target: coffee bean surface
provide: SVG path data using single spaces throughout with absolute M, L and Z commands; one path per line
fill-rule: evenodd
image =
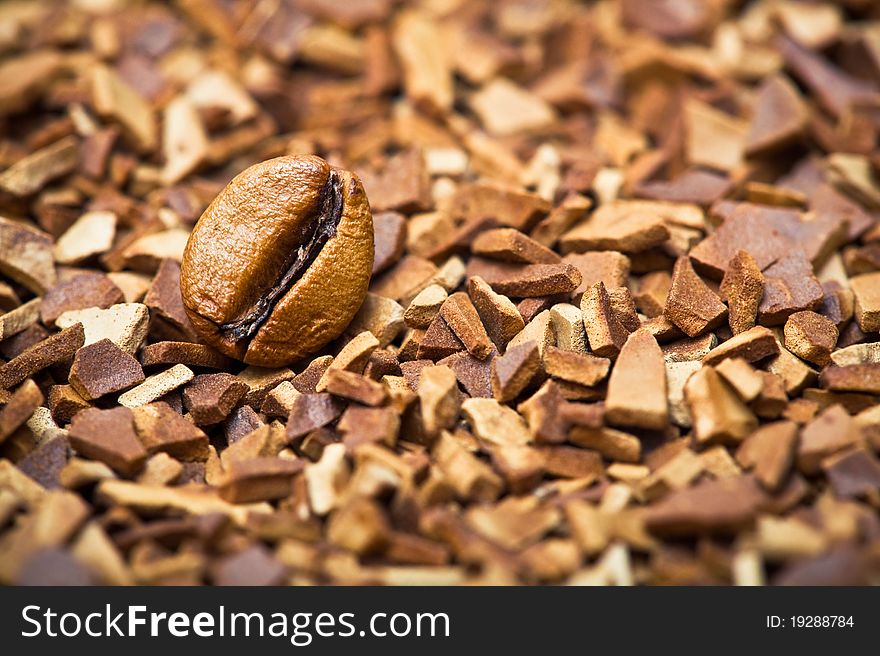
M 187 314 L 202 339 L 225 354 L 257 366 L 280 366 L 298 360 L 328 343 L 344 330 L 364 300 L 370 279 L 373 257 L 373 229 L 369 202 L 357 176 L 332 166 L 317 156 L 285 156 L 254 165 L 235 177 L 208 207 L 195 226 L 186 247 L 181 267 L 181 291 Z

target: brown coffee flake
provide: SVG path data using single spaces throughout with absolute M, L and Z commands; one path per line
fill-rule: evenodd
M 450 109 L 453 101 L 453 83 L 451 63 L 442 45 L 443 41 L 434 22 L 424 14 L 414 11 L 401 14 L 392 27 L 392 46 L 400 61 L 403 74 L 404 86 L 408 98 L 417 105 L 432 113 L 440 114 Z
M 750 254 L 745 251 L 738 251 L 729 262 L 720 287 L 722 294 L 727 301 L 729 310 L 729 321 L 731 330 L 735 335 L 754 327 L 759 309 L 764 293 L 764 277 L 757 264 Z
M 740 398 L 747 403 L 752 402 L 763 392 L 765 385 L 765 379 L 760 371 L 756 371 L 748 362 L 741 358 L 727 358 L 714 368 L 727 384 L 731 386 Z
M 231 374 L 224 373 L 198 375 L 194 377 L 191 382 L 184 387 L 182 397 L 184 406 L 197 426 L 209 426 L 223 421 L 242 400 L 249 389 L 247 384 Z
M 440 309 L 440 315 L 449 327 L 456 335 L 471 355 L 483 360 L 492 350 L 492 344 L 476 310 L 467 294 L 459 292 L 449 296 Z
M 545 372 L 552 377 L 558 379 L 586 386 L 593 386 L 605 379 L 611 366 L 611 362 L 606 358 L 600 358 L 589 354 L 573 352 L 551 346 L 546 349 L 543 362 Z
M 500 402 L 509 402 L 518 397 L 535 377 L 541 367 L 541 360 L 537 345 L 533 340 L 519 345 L 509 348 L 503 356 L 494 357 L 492 364 L 492 389 L 494 398 Z
M 44 441 L 31 452 L 17 463 L 18 468 L 29 477 L 48 489 L 54 489 L 62 487 L 60 479 L 60 473 L 67 463 L 69 456 L 69 441 L 65 435 L 58 435 Z
M 714 366 L 729 358 L 741 358 L 751 363 L 758 362 L 767 357 L 780 354 L 780 346 L 772 331 L 762 326 L 756 326 L 729 339 L 710 351 L 702 360 L 703 365 Z
M 134 408 L 154 401 L 194 379 L 194 372 L 184 365 L 175 365 L 174 367 L 148 377 L 145 381 L 133 388 L 121 394 L 118 399 L 119 404 L 126 407 Z
M 880 487 L 880 461 L 866 450 L 862 449 L 857 449 L 851 452 L 832 457 L 823 462 L 823 468 L 835 493 L 838 498 L 847 498 L 867 496 L 875 493 Z
M 810 311 L 802 311 L 790 315 L 785 324 L 784 332 L 786 348 L 796 355 L 819 366 L 825 366 L 831 362 L 830 355 L 836 344 L 838 337 L 838 330 L 832 321 L 821 315 Z
M 338 397 L 370 406 L 378 406 L 384 404 L 388 398 L 386 389 L 383 385 L 360 374 L 348 371 L 330 369 L 328 373 L 324 390 Z
M 78 349 L 84 345 L 84 330 L 81 324 L 74 325 L 56 334 L 49 337 L 28 349 L 5 364 L 0 365 L 0 389 L 7 389 L 20 383 L 29 377 L 53 365 L 71 360 Z
M 390 540 L 391 527 L 383 509 L 375 502 L 369 499 L 359 498 L 336 510 L 329 518 L 327 529 L 327 538 L 330 543 L 360 555 L 374 554 L 385 549 Z
M 198 338 L 184 307 L 180 291 L 180 263 L 172 259 L 163 259 L 148 291 L 143 302 L 153 313 L 153 321 L 158 316 L 164 322 L 168 324 L 168 331 L 163 330 L 167 338 L 178 341 L 198 341 Z M 152 331 L 157 332 L 155 325 Z
M 818 309 L 824 295 L 822 288 L 814 276 L 812 266 L 802 253 L 792 253 L 782 258 L 764 270 L 764 295 L 759 308 L 759 321 L 765 325 L 776 325 L 784 323 L 788 316 L 798 311 Z
M 663 220 L 637 203 L 631 204 L 627 201 L 618 201 L 600 207 L 585 221 L 560 237 L 560 246 L 564 252 L 605 251 L 618 251 L 624 253 L 640 253 L 661 244 L 669 239 L 670 233 Z
M 664 358 L 667 362 L 676 362 L 697 361 L 701 360 L 708 355 L 710 351 L 718 346 L 718 337 L 713 333 L 708 333 L 700 337 L 679 339 L 665 344 L 661 347 Z
M 421 370 L 417 391 L 419 397 L 423 429 L 429 437 L 436 436 L 441 430 L 451 428 L 455 423 L 461 404 L 455 373 L 449 367 L 441 365 L 429 365 Z
M 309 363 L 307 367 L 294 377 L 291 381 L 296 389 L 304 394 L 313 394 L 324 373 L 333 361 L 333 355 L 320 355 Z
M 824 410 L 805 426 L 801 432 L 797 453 L 797 468 L 806 474 L 814 474 L 818 472 L 824 459 L 847 448 L 858 445 L 861 440 L 860 428 L 842 406 L 836 404 L 830 406 Z
M 161 452 L 183 461 L 205 460 L 208 455 L 208 437 L 202 430 L 188 421 L 164 402 L 156 402 L 134 408 L 133 413 L 134 423 L 139 439 L 150 454 Z
M 808 124 L 808 111 L 796 88 L 787 78 L 780 75 L 774 75 L 764 80 L 759 89 L 754 113 L 745 145 L 745 153 L 750 156 L 764 155 L 789 145 L 802 135 Z
M 304 436 L 310 432 L 327 425 L 336 420 L 341 414 L 343 410 L 343 404 L 328 393 L 303 393 L 294 402 L 287 424 L 287 435 L 290 440 L 295 440 Z
M 447 366 L 453 371 L 459 383 L 470 397 L 492 398 L 491 375 L 492 363 L 497 354 L 493 352 L 487 359 L 480 360 L 472 356 L 464 350 L 437 361 L 437 364 Z
M 484 279 L 496 293 L 519 298 L 546 296 L 573 292 L 581 283 L 582 277 L 578 269 L 572 265 L 563 263 L 553 264 L 536 264 L 518 265 L 473 258 L 468 267 L 468 277 L 478 276 Z
M 87 212 L 81 215 L 64 233 L 57 237 L 54 249 L 54 258 L 57 263 L 66 265 L 82 263 L 92 257 L 105 253 L 111 249 L 115 235 L 117 220 L 116 214 L 109 211 L 96 210 Z
M 279 458 L 259 457 L 249 460 L 232 462 L 224 473 L 222 481 L 219 485 L 219 494 L 222 499 L 236 504 L 270 500 L 289 496 L 292 490 L 292 478 L 304 469 L 302 461 Z
M 23 157 L 0 174 L 0 191 L 18 197 L 28 197 L 38 192 L 50 182 L 71 172 L 76 168 L 78 161 L 78 139 L 74 136 L 67 136 Z
M 468 185 L 462 185 L 454 196 L 452 204 L 453 213 L 464 218 L 466 224 L 470 223 L 472 228 L 478 226 L 482 220 L 482 230 L 487 229 L 486 219 L 490 219 L 499 224 L 523 231 L 527 231 L 531 228 L 551 210 L 550 202 L 538 195 L 509 186 L 488 182 L 479 182 Z M 460 236 L 466 238 L 466 232 Z
M 435 361 L 445 358 L 465 349 L 464 345 L 450 328 L 444 319 L 438 314 L 422 337 L 418 345 L 417 355 L 418 359 L 425 359 Z
M 754 469 L 755 477 L 768 492 L 776 492 L 783 484 L 793 464 L 798 440 L 798 426 L 794 423 L 787 420 L 764 425 L 749 436 L 740 446 L 736 452 L 737 462 L 746 469 Z
M 585 425 L 574 425 L 569 432 L 569 441 L 581 447 L 594 450 L 611 460 L 629 463 L 635 463 L 640 461 L 641 453 L 641 444 L 638 438 L 628 433 L 611 428 L 603 427 L 596 427 Z
M 337 425 L 338 430 L 343 434 L 343 440 L 347 448 L 353 449 L 363 444 L 374 443 L 380 443 L 392 448 L 396 444 L 400 427 L 400 417 L 394 409 L 390 407 L 375 408 L 350 405 L 344 412 Z
M 630 333 L 621 324 L 613 311 L 608 293 L 603 283 L 600 282 L 586 290 L 581 301 L 581 311 L 583 315 L 585 329 L 590 350 L 598 356 L 612 358 L 616 357 Z
M 389 268 L 400 259 L 403 254 L 406 243 L 407 233 L 407 224 L 404 216 L 396 212 L 378 212 L 373 215 L 374 235 L 374 256 L 372 273 L 375 275 Z
M 367 293 L 359 311 L 355 315 L 346 329 L 348 333 L 356 335 L 364 331 L 370 332 L 378 339 L 380 347 L 386 347 L 405 329 L 404 308 L 394 300 L 373 294 Z
M 747 203 L 736 203 L 715 207 L 716 211 L 724 211 L 723 220 L 719 228 L 696 246 L 689 254 L 695 266 L 715 279 L 721 279 L 732 259 L 740 251 L 748 252 L 762 271 L 778 260 L 784 258 L 794 251 L 802 250 L 809 260 L 816 258 L 826 250 L 829 244 L 836 236 L 839 226 L 820 221 L 807 221 L 801 212 L 785 208 L 775 208 Z
M 491 444 L 502 445 L 521 445 L 530 442 L 530 436 L 525 421 L 514 410 L 502 405 L 493 399 L 472 398 L 464 401 L 461 407 L 464 415 L 477 437 Z
M 579 270 L 582 276 L 582 281 L 571 295 L 573 303 L 579 304 L 583 295 L 587 289 L 599 282 L 603 283 L 607 289 L 627 286 L 631 265 L 630 258 L 619 252 L 608 250 L 579 253 L 569 253 L 563 257 L 563 262 L 573 265 Z
M 38 386 L 31 380 L 27 380 L 14 391 L 8 401 L 0 410 L 0 443 L 6 441 L 20 426 L 24 424 L 37 408 L 42 404 L 44 397 Z
M 871 394 L 880 394 L 880 364 L 872 364 L 861 365 L 833 366 L 825 367 L 820 376 L 820 383 L 823 388 L 838 392 L 863 392 Z
M 138 303 L 125 303 L 114 305 L 106 309 L 90 308 L 66 311 L 56 319 L 56 326 L 65 330 L 81 323 L 83 327 L 85 344 L 91 344 L 106 338 L 112 341 L 125 351 L 134 354 L 144 341 L 149 327 L 149 310 L 145 305 Z
M 370 331 L 363 331 L 350 340 L 340 351 L 327 368 L 316 386 L 316 391 L 320 392 L 324 390 L 331 372 L 339 370 L 362 374 L 371 355 L 380 345 L 378 340 Z
M 82 398 L 71 385 L 53 385 L 49 391 L 49 395 L 48 402 L 52 418 L 57 424 L 62 425 L 69 423 L 73 416 L 81 410 L 91 407 L 90 403 Z
M 151 367 L 160 365 L 181 364 L 191 367 L 199 367 L 211 369 L 230 369 L 233 365 L 234 361 L 208 346 L 187 342 L 162 341 L 146 345 L 141 350 L 141 364 L 145 367 Z
M 472 252 L 477 255 L 506 262 L 526 264 L 551 264 L 560 262 L 560 256 L 545 246 L 540 244 L 521 232 L 511 228 L 500 228 L 481 232 L 471 245 Z
M 671 286 L 664 310 L 664 315 L 690 337 L 694 337 L 721 324 L 726 315 L 727 309 L 715 293 L 697 275 L 688 257 L 681 257 L 676 262 L 673 272 Z
M 670 495 L 649 508 L 645 519 L 648 530 L 657 535 L 670 535 L 731 534 L 751 525 L 754 521 L 762 499 L 762 494 L 752 477 L 742 476 L 736 478 L 712 481 L 708 480 L 689 488 Z
M 295 400 L 301 393 L 293 385 L 290 381 L 283 381 L 269 392 L 266 396 L 260 408 L 260 412 L 268 417 L 288 417 L 293 407 Z
M 518 412 L 527 420 L 532 440 L 538 443 L 561 443 L 567 439 L 568 422 L 560 416 L 560 410 L 566 402 L 555 382 L 547 380 L 537 392 L 517 406 Z M 601 426 L 601 418 L 596 424 Z
M 147 451 L 138 439 L 134 426 L 134 416 L 130 408 L 118 407 L 107 410 L 92 408 L 81 411 L 71 420 L 69 431 L 70 444 L 76 452 L 86 457 L 103 462 L 119 473 L 128 476 L 135 474 L 143 465 L 148 455 Z
M 497 347 L 503 350 L 507 345 L 525 326 L 523 319 L 516 307 L 510 299 L 503 295 L 496 293 L 488 283 L 479 276 L 473 276 L 468 279 L 468 293 L 485 327 L 487 333 Z
M 85 400 L 90 401 L 111 394 L 123 391 L 145 381 L 145 377 L 141 366 L 135 358 L 121 349 L 107 338 L 83 347 L 77 351 L 70 369 L 69 383 Z
M 100 64 L 94 70 L 91 82 L 92 101 L 97 112 L 101 115 L 118 122 L 139 149 L 146 151 L 153 150 L 158 144 L 158 131 L 155 117 L 151 106 L 138 91 L 133 88 L 111 69 Z
M 672 281 L 670 274 L 664 271 L 660 271 L 647 274 L 641 278 L 638 289 L 638 293 L 634 295 L 635 304 L 642 313 L 649 318 L 662 315 L 668 295 L 671 289 Z
M 21 305 L 10 311 L 0 315 L 0 342 L 4 341 L 23 332 L 35 324 L 40 318 L 40 313 L 42 304 L 40 298 L 36 298 L 26 303 Z
M 85 272 L 60 281 L 47 291 L 39 308 L 40 318 L 44 324 L 51 326 L 60 315 L 70 310 L 80 310 L 89 307 L 96 307 L 105 309 L 124 301 L 123 292 L 108 276 L 97 272 Z
M 542 446 L 537 450 L 543 460 L 543 464 L 547 474 L 558 477 L 576 479 L 583 481 L 592 481 L 602 476 L 604 469 L 601 456 L 595 451 L 567 446 Z

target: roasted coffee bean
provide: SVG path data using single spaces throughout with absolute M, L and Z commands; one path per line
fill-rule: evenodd
M 369 284 L 373 258 L 373 228 L 370 207 L 362 184 L 353 173 L 333 167 L 317 156 L 284 156 L 256 164 L 236 176 L 208 207 L 194 227 L 185 250 L 181 267 L 181 291 L 185 309 L 202 340 L 226 354 L 253 365 L 276 366 L 291 363 L 317 350 L 342 333 L 363 302 Z

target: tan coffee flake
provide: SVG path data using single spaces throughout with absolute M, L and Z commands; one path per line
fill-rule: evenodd
M 80 262 L 94 255 L 105 253 L 111 248 L 115 234 L 117 218 L 114 212 L 106 211 L 92 211 L 85 213 L 62 235 L 57 240 L 54 251 L 55 260 L 62 264 L 70 264 Z
M 600 358 L 590 354 L 567 350 L 560 347 L 549 346 L 545 351 L 543 363 L 545 372 L 552 377 L 586 386 L 594 386 L 606 378 L 611 367 L 611 361 L 606 358 Z
M 185 487 L 169 487 L 153 485 L 147 485 L 121 480 L 102 480 L 95 491 L 98 497 L 123 506 L 128 506 L 149 511 L 156 511 L 169 508 L 193 515 L 200 515 L 216 512 L 227 516 L 238 525 L 245 525 L 249 515 L 254 512 L 267 512 L 267 508 L 256 505 L 234 505 L 223 500 L 213 491 L 203 486 Z
M 78 141 L 75 136 L 68 136 L 22 158 L 0 174 L 0 190 L 12 195 L 20 197 L 28 197 L 40 190 L 48 183 L 73 171 L 77 165 Z
M 559 242 L 564 251 L 576 251 L 611 250 L 626 253 L 638 253 L 659 245 L 669 239 L 670 233 L 663 220 L 654 213 L 629 204 L 625 200 L 615 203 L 603 205 L 598 209 L 585 221 L 562 236 Z
M 81 322 L 85 331 L 85 344 L 91 344 L 107 338 L 128 353 L 135 353 L 142 343 L 146 335 L 149 321 L 149 311 L 145 305 L 138 303 L 125 303 L 111 306 L 107 309 L 89 308 L 82 310 L 73 310 L 63 313 L 55 322 L 58 327 L 64 329 Z
M 425 14 L 415 11 L 409 11 L 400 15 L 393 26 L 392 43 L 403 68 L 404 85 L 407 97 L 416 104 L 433 113 L 441 113 L 446 111 L 452 106 L 453 94 L 452 62 L 447 51 L 439 25 Z
M 466 400 L 462 405 L 462 412 L 470 424 L 475 434 L 482 439 L 493 444 L 527 444 L 531 438 L 525 421 L 513 410 L 499 403 L 493 399 L 472 398 Z
M 175 365 L 174 367 L 149 377 L 142 383 L 120 395 L 118 400 L 121 405 L 131 408 L 137 407 L 153 401 L 176 389 L 193 379 L 194 375 L 193 371 L 184 365 Z
M 544 310 L 536 316 L 518 333 L 508 342 L 507 349 L 532 341 L 537 345 L 539 355 L 543 357 L 547 347 L 554 345 L 555 340 L 552 328 L 551 319 L 549 310 Z
M 874 519 L 880 500 L 880 155 L 877 142 L 879 31 L 872 2 L 508 1 L 183 0 L 106 12 L 120 0 L 0 3 L 0 237 L 0 585 L 39 585 L 54 581 L 112 585 L 867 585 L 878 578 Z
M 740 358 L 733 358 L 722 361 L 715 369 L 737 393 L 744 402 L 750 402 L 757 398 L 764 388 L 764 378 L 749 363 Z
M 168 185 L 177 183 L 198 168 L 208 155 L 208 137 L 200 117 L 193 103 L 184 96 L 178 96 L 165 107 L 163 120 L 162 146 L 165 163 L 161 175 L 163 182 Z
M 404 313 L 404 320 L 409 327 L 420 328 L 427 328 L 438 314 L 448 295 L 445 289 L 440 284 L 432 284 L 418 293 L 409 304 Z
M 52 239 L 48 234 L 24 224 L 0 216 L 0 272 L 25 286 L 37 294 L 43 294 L 55 284 L 56 278 L 52 249 Z
M 550 307 L 550 317 L 556 344 L 560 349 L 564 350 L 584 353 L 587 349 L 587 345 L 582 313 L 578 307 L 567 303 L 562 303 Z
M 539 98 L 505 78 L 497 78 L 472 96 L 471 105 L 490 134 L 502 136 L 523 132 L 540 130 L 548 127 L 557 118 L 552 107 Z
M 321 392 L 326 388 L 330 370 L 342 370 L 357 373 L 362 373 L 370 356 L 380 345 L 379 340 L 369 331 L 362 331 L 351 340 L 339 353 L 330 364 L 328 368 L 316 385 L 316 391 Z
M 35 298 L 4 314 L 0 314 L 0 342 L 21 332 L 40 320 L 41 298 Z
M 713 368 L 705 365 L 690 376 L 684 388 L 684 395 L 692 418 L 696 439 L 701 443 L 719 442 L 723 443 L 740 441 L 757 427 L 757 418 Z
M 382 349 L 387 346 L 405 329 L 405 315 L 404 308 L 394 300 L 374 294 L 368 293 L 359 311 L 354 317 L 346 330 L 352 334 L 357 334 L 366 330 L 372 333 L 379 341 L 379 345 Z
M 150 105 L 146 99 L 126 82 L 112 69 L 103 65 L 98 65 L 93 69 L 91 92 L 96 111 L 103 116 L 114 119 L 122 125 L 134 139 L 139 149 L 146 151 L 154 150 L 158 143 L 158 127 L 156 118 Z
M 661 429 L 667 425 L 668 421 L 666 382 L 666 374 L 663 355 L 654 337 L 646 331 L 638 330 L 630 335 L 621 350 L 609 379 L 606 401 L 606 418 L 609 424 L 620 426 L 632 426 L 650 429 Z
M 188 230 L 177 228 L 172 228 L 156 233 L 142 236 L 126 247 L 122 253 L 122 257 L 131 268 L 141 271 L 152 273 L 157 269 L 162 260 L 169 259 L 180 261 L 190 234 Z
M 865 332 L 871 332 L 880 330 L 880 273 L 869 273 L 853 277 L 850 281 L 850 285 L 855 296 L 855 317 L 861 329 Z

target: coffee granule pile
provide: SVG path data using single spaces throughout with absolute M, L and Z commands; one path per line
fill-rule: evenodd
M 0 584 L 338 584 L 861 585 L 880 582 L 880 6 L 875 1 L 721 0 L 248 0 L 0 2 Z M 360 179 L 371 209 L 374 253 L 368 293 L 339 337 L 280 368 L 251 366 L 201 340 L 181 295 L 181 262 L 194 225 L 231 180 L 255 164 L 286 155 L 315 155 Z M 201 260 L 198 274 L 219 289 L 242 272 L 223 259 L 240 246 L 233 228 L 215 260 Z M 316 317 L 299 315 L 280 354 L 297 353 Z M 265 189 L 258 176 L 235 192 L 255 216 Z M 318 233 L 332 246 L 345 204 Z M 293 262 L 268 240 L 266 262 Z M 280 269 L 263 277 L 287 284 Z

